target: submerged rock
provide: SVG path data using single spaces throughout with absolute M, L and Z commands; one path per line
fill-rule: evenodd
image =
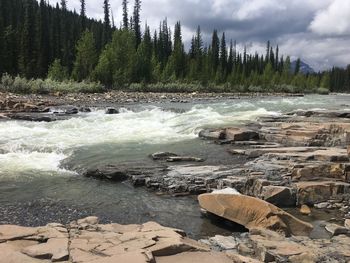
M 118 114 L 119 114 L 119 110 L 118 110 L 114 108 L 107 108 L 105 113 L 109 115 Z
M 242 225 L 249 229 L 260 227 L 280 232 L 288 236 L 291 235 L 299 235 L 308 236 L 314 227 L 310 224 L 302 221 L 289 214 L 275 206 L 265 201 L 253 197 L 242 195 L 212 194 L 203 194 L 198 197 L 200 205 L 202 208 L 209 212 Z
M 169 158 L 170 157 L 174 157 L 178 156 L 177 154 L 169 152 L 157 152 L 150 155 L 150 157 L 154 160 L 165 160 Z
M 126 170 L 113 165 L 108 165 L 106 166 L 101 167 L 94 169 L 90 169 L 82 174 L 86 177 L 92 177 L 98 179 L 104 179 L 114 181 L 123 181 L 128 179 L 128 175 Z

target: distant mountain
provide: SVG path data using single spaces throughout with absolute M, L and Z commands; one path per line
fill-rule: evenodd
M 302 61 L 300 63 L 300 72 L 304 74 L 313 73 L 315 73 L 315 71 L 311 66 L 306 63 Z M 294 72 L 295 70 L 296 65 L 296 61 L 293 61 L 291 64 L 291 71 Z

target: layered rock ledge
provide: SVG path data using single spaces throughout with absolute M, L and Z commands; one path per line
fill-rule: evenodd
M 156 263 L 185 262 L 233 262 L 223 253 L 213 251 L 206 245 L 186 237 L 186 235 L 183 231 L 176 229 L 164 227 L 154 222 L 150 222 L 140 225 L 129 225 L 111 224 L 103 225 L 98 223 L 98 218 L 94 217 L 89 217 L 71 223 L 66 226 L 60 224 L 52 223 L 42 227 L 33 228 L 10 225 L 4 225 L 0 226 L 0 263 L 66 262 L 112 263 L 143 263 L 152 262 Z
M 335 232 L 333 237 L 327 240 L 323 239 L 313 240 L 307 237 L 298 236 L 286 237 L 270 230 L 258 228 L 251 228 L 249 233 L 237 234 L 230 236 L 217 236 L 197 241 L 188 238 L 183 231 L 162 226 L 154 222 L 149 222 L 141 225 L 99 224 L 97 217 L 89 217 L 72 222 L 65 226 L 60 224 L 52 223 L 42 227 L 31 228 L 12 225 L 0 225 L 0 263 L 47 263 L 52 262 L 127 263 L 227 263 L 287 262 L 301 263 L 318 262 L 350 262 L 350 235 L 343 232 Z

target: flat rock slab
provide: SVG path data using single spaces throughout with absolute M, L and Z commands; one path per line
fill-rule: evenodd
M 72 222 L 67 226 L 53 223 L 43 227 L 31 228 L 7 225 L 0 226 L 0 232 L 2 236 L 2 240 L 0 244 L 0 263 L 27 263 L 66 262 L 89 263 L 136 263 L 179 262 L 232 262 L 224 253 L 212 252 L 208 246 L 186 237 L 186 234 L 181 230 L 172 228 L 164 227 L 155 222 L 149 222 L 141 225 L 99 224 L 99 219 L 92 216 Z
M 280 232 L 288 236 L 291 235 L 297 235 L 308 236 L 314 227 L 310 224 L 302 221 L 287 213 L 275 206 L 265 201 L 253 197 L 242 195 L 216 194 L 203 194 L 198 197 L 200 205 L 202 208 L 209 212 L 244 226 L 249 229 L 259 227 L 269 229 Z
M 228 257 L 224 255 L 226 254 L 215 252 L 186 252 L 184 253 L 183 253 L 168 257 L 156 257 L 156 262 L 159 263 L 212 263 L 217 262 L 220 263 L 232 263 L 232 260 Z

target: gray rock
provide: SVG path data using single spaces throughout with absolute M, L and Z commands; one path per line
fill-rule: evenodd
M 327 224 L 325 227 L 326 230 L 334 236 L 342 235 L 346 235 L 350 234 L 350 229 L 336 224 Z
M 112 115 L 113 114 L 119 114 L 119 111 L 117 109 L 113 108 L 107 108 L 106 110 L 106 114 Z
M 157 152 L 150 155 L 150 157 L 154 160 L 165 160 L 169 158 L 170 157 L 174 157 L 178 156 L 177 154 L 169 152 Z
M 123 181 L 127 179 L 128 179 L 127 171 L 116 166 L 112 165 L 108 165 L 106 166 L 94 169 L 87 170 L 84 174 L 85 177 L 92 177 L 98 179 L 104 179 L 114 181 Z

